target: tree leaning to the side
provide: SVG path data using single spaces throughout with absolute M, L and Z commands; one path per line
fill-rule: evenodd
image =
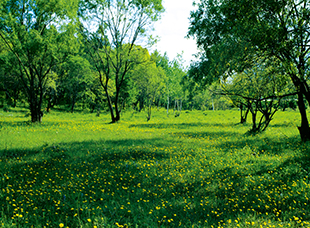
M 112 123 L 119 121 L 121 109 L 120 100 L 120 94 L 123 89 L 127 74 L 133 65 L 139 64 L 135 59 L 131 57 L 135 51 L 135 44 L 141 41 L 146 41 L 151 37 L 147 35 L 147 31 L 151 28 L 153 22 L 158 20 L 163 8 L 161 0 L 113 0 L 109 1 L 95 0 L 97 1 L 85 2 L 81 7 L 81 11 L 84 10 L 84 15 L 91 15 L 91 20 L 85 17 L 81 17 L 82 24 L 81 29 L 88 52 L 91 57 L 91 62 L 95 67 L 98 73 L 101 84 L 105 91 L 111 116 Z M 112 98 L 108 89 L 112 79 L 115 86 L 114 97 Z M 92 25 L 86 26 L 87 22 L 94 22 L 95 17 L 97 25 L 96 31 L 92 33 Z
M 54 66 L 65 60 L 69 54 L 74 51 L 74 19 L 76 15 L 78 7 L 78 0 L 31 0 L 27 1 L 15 0 L 6 0 L 1 3 L 0 8 L 0 38 L 5 47 L 16 60 L 18 64 L 15 66 L 18 71 L 18 77 L 22 85 L 29 104 L 32 122 L 41 122 L 42 112 L 42 105 L 48 81 L 49 74 Z
M 245 53 L 249 50 L 265 53 L 269 56 L 279 59 L 294 85 L 298 96 L 298 105 L 301 116 L 301 125 L 299 128 L 301 139 L 304 141 L 310 140 L 310 129 L 305 107 L 304 97 L 310 105 L 310 88 L 307 81 L 309 77 L 310 39 L 310 2 L 307 0 L 285 0 L 281 1 L 273 0 L 237 0 L 202 0 L 198 5 L 198 9 L 191 13 L 191 25 L 189 29 L 189 35 L 196 37 L 198 45 L 203 48 L 207 55 L 211 50 L 224 44 L 230 48 L 232 43 L 239 44 L 246 43 L 249 45 L 240 51 Z M 222 54 L 229 58 L 234 56 L 229 56 L 222 48 Z M 226 59 L 222 55 L 221 59 Z

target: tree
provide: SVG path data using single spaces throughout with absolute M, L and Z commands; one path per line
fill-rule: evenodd
M 112 123 L 120 120 L 120 94 L 123 89 L 127 74 L 136 62 L 137 57 L 132 57 L 139 48 L 135 44 L 141 39 L 151 37 L 147 35 L 147 31 L 153 22 L 159 19 L 160 13 L 164 11 L 160 0 L 119 0 L 103 1 L 98 0 L 86 5 L 87 10 L 92 13 L 97 20 L 97 28 L 96 32 L 89 32 L 84 33 L 84 40 L 88 47 L 88 52 L 92 59 L 92 62 L 97 70 L 101 84 L 105 91 L 111 116 Z M 115 84 L 115 98 L 112 99 L 108 90 L 110 80 L 114 80 Z M 83 31 L 87 30 L 83 25 Z
M 42 112 L 42 105 L 43 101 L 49 74 L 54 66 L 66 60 L 67 56 L 74 51 L 75 44 L 74 33 L 74 18 L 77 11 L 78 1 L 74 0 L 65 1 L 63 0 L 51 0 L 53 1 L 39 0 L 20 1 L 18 0 L 6 0 L 0 9 L 0 40 L 15 59 L 17 63 L 16 67 L 18 71 L 18 76 L 27 98 L 30 108 L 32 122 L 41 122 Z
M 209 53 L 214 54 L 216 49 L 220 50 L 217 57 L 222 56 L 221 59 L 239 59 L 236 57 L 242 57 L 241 51 L 246 55 L 252 51 L 263 53 L 270 57 L 274 57 L 280 60 L 295 87 L 295 89 L 298 94 L 298 105 L 301 117 L 301 127 L 299 127 L 300 136 L 303 141 L 310 140 L 310 128 L 306 113 L 304 99 L 305 98 L 310 105 L 310 89 L 307 81 L 309 77 L 309 67 L 310 35 L 309 31 L 310 25 L 310 2 L 306 0 L 285 0 L 281 1 L 273 0 L 242 0 L 238 1 L 232 0 L 219 1 L 215 0 L 203 0 L 198 5 L 198 9 L 191 13 L 191 23 L 189 35 L 197 37 L 197 44 L 204 49 L 208 60 L 212 62 Z M 243 44 L 244 48 L 230 55 L 219 46 L 226 45 L 231 50 L 235 50 L 234 43 L 237 47 Z M 229 68 L 234 65 L 223 67 L 224 72 Z M 230 62 L 226 60 L 226 64 Z
M 292 87 L 287 80 L 287 75 L 283 74 L 278 61 L 273 61 L 269 59 L 268 60 L 259 58 L 255 58 L 252 64 L 252 67 L 245 70 L 241 73 L 235 74 L 225 82 L 222 83 L 223 93 L 229 96 L 232 101 L 237 104 L 240 109 L 241 115 L 241 123 L 245 123 L 247 114 L 249 111 L 252 116 L 252 127 L 250 132 L 255 133 L 266 130 L 274 115 L 281 107 L 283 99 L 297 94 L 291 91 Z M 244 106 L 246 109 L 244 115 L 242 115 Z M 257 115 L 261 112 L 261 116 Z

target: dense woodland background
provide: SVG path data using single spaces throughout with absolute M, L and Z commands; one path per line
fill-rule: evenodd
M 0 106 L 8 112 L 10 107 L 23 106 L 28 108 L 32 122 L 42 122 L 42 116 L 54 108 L 73 112 L 82 110 L 86 112 L 110 112 L 112 122 L 120 121 L 122 110 L 147 111 L 147 121 L 152 118 L 152 109 L 163 107 L 172 110 L 177 118 L 183 109 L 192 110 L 223 110 L 237 107 L 240 111 L 240 123 L 246 122 L 248 114 L 251 114 L 252 126 L 250 131 L 254 133 L 264 131 L 278 110 L 298 109 L 301 116 L 301 125 L 299 129 L 302 140 L 310 140 L 310 130 L 306 110 L 310 102 L 309 75 L 309 25 L 310 7 L 308 1 L 271 0 L 265 1 L 221 1 L 205 0 L 193 3 L 197 8 L 189 16 L 191 24 L 187 35 L 196 39 L 200 51 L 194 58 L 189 68 L 185 66 L 180 54 L 174 59 L 168 59 L 167 54 L 151 49 L 156 40 L 151 34 L 154 22 L 158 20 L 164 9 L 160 0 L 119 0 L 115 1 L 91 0 L 50 1 L 38 0 L 21 1 L 3 0 L 0 7 Z

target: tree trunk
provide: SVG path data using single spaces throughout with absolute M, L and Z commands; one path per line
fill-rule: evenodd
M 257 129 L 256 122 L 256 113 L 252 113 L 252 130 L 254 133 Z
M 257 111 L 257 107 L 255 107 L 255 109 L 252 107 L 249 108 L 252 116 L 252 127 L 250 131 L 250 132 L 255 133 L 259 130 L 258 129 L 256 122 Z
M 181 114 L 182 108 L 182 100 L 181 98 L 180 103 L 179 110 Z
M 169 94 L 167 97 L 167 117 L 169 113 L 169 104 L 170 106 L 169 101 Z
M 72 98 L 71 109 L 71 113 L 75 112 L 74 111 L 74 109 L 76 101 L 76 97 L 75 96 Z
M 33 82 L 35 80 L 31 80 L 30 89 L 28 90 L 26 90 L 28 96 L 28 100 L 30 107 L 31 118 L 31 122 L 35 123 L 38 122 L 40 123 L 42 120 L 43 113 L 41 110 L 43 93 L 39 86 L 35 86 Z
M 139 112 L 141 112 L 144 107 L 144 99 L 141 94 L 139 97 Z
M 34 123 L 38 122 L 42 122 L 43 111 L 42 113 L 41 108 L 41 104 L 39 104 L 39 103 L 35 98 L 31 100 L 30 103 L 31 120 Z
M 148 113 L 147 120 L 148 122 L 151 118 L 151 106 L 153 105 L 149 104 L 148 109 Z
M 298 127 L 302 141 L 309 141 L 310 139 L 310 132 L 309 123 L 307 118 L 306 109 L 303 98 L 303 95 L 300 91 L 298 94 L 298 100 L 297 102 L 301 116 L 301 125 L 302 126 Z
M 108 103 L 108 106 L 110 111 L 111 117 L 111 121 L 112 119 L 111 123 L 115 123 L 116 122 L 114 114 L 113 106 L 112 103 L 111 98 L 108 92 L 108 88 L 106 87 L 104 87 L 104 88 L 106 95 Z
M 118 105 L 119 97 L 119 91 L 120 93 L 119 87 L 116 91 L 115 104 L 114 103 L 115 109 L 115 118 L 114 122 L 116 122 L 120 120 L 120 114 L 121 110 L 120 110 Z
M 243 104 L 240 104 L 239 109 L 240 107 L 240 122 L 241 124 L 246 123 L 246 117 L 243 116 Z
M 302 82 L 296 75 L 290 75 L 295 86 L 297 90 L 298 94 L 298 99 L 297 104 L 300 112 L 301 118 L 301 125 L 302 126 L 298 127 L 301 139 L 303 140 L 301 141 L 310 141 L 310 131 L 308 119 L 307 120 L 306 107 L 303 98 L 303 96 L 305 96 L 307 101 L 308 101 L 308 104 L 310 104 L 310 94 L 308 90 L 308 86 L 306 82 Z

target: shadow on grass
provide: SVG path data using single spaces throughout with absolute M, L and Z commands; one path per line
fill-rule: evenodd
M 31 126 L 32 124 L 30 120 L 26 120 L 28 121 L 16 121 L 12 122 L 8 121 L 0 121 L 0 129 L 4 127 L 14 127 L 12 128 L 16 127 L 27 126 Z
M 43 128 L 47 128 L 52 127 L 58 124 L 60 124 L 63 126 L 72 126 L 72 120 L 60 120 L 46 121 L 43 119 L 41 123 L 38 122 L 32 123 L 29 116 L 28 120 L 22 121 L 17 121 L 11 122 L 13 121 L 0 121 L 0 129 L 3 128 L 8 128 L 25 127 L 25 126 L 28 128 L 38 128 L 42 127 Z M 88 123 L 92 121 L 96 121 L 98 120 L 94 118 L 94 120 L 79 120 L 79 123 Z M 108 124 L 107 122 L 103 122 L 103 124 Z
M 234 123 L 208 123 L 195 122 L 191 123 L 166 123 L 160 124 L 156 123 L 150 124 L 133 124 L 128 127 L 130 128 L 134 127 L 139 128 L 146 128 L 165 129 L 187 129 L 191 127 L 204 127 L 208 128 L 217 127 L 228 127 L 233 126 L 236 124 Z
M 212 140 L 221 138 L 236 137 L 241 136 L 241 137 L 243 136 L 239 134 L 234 132 L 226 131 L 211 131 L 195 132 L 191 132 L 185 131 L 187 132 L 176 132 L 172 134 L 179 137 L 191 138 L 202 139 L 210 139 Z
M 309 211 L 308 201 L 305 195 L 299 195 L 292 190 L 285 190 L 297 180 L 294 176 L 299 172 L 299 179 L 305 176 L 300 173 L 300 169 L 309 167 L 309 151 L 305 145 L 304 156 L 289 160 L 281 164 L 274 169 L 272 174 L 267 166 L 255 167 L 260 170 L 244 172 L 233 167 L 213 168 L 212 172 L 198 173 L 191 177 L 180 178 L 175 174 L 176 170 L 178 159 L 173 160 L 173 154 L 155 148 L 171 146 L 160 138 L 142 140 L 136 139 L 91 141 L 67 143 L 42 147 L 26 151 L 0 151 L 2 161 L 5 165 L 2 171 L 11 178 L 0 184 L 0 188 L 5 189 L 9 186 L 13 189 L 37 193 L 24 195 L 20 193 L 14 197 L 18 197 L 18 201 L 24 203 L 24 210 L 31 215 L 35 213 L 40 217 L 28 217 L 28 225 L 44 224 L 50 219 L 55 227 L 66 220 L 73 227 L 80 227 L 80 221 L 75 217 L 76 213 L 81 220 L 91 219 L 104 216 L 109 224 L 136 224 L 140 227 L 148 227 L 155 224 L 159 227 L 188 227 L 194 224 L 208 227 L 212 226 L 218 226 L 229 219 L 233 220 L 251 215 L 267 219 L 274 218 L 279 218 L 283 220 L 297 216 L 310 220 L 309 215 L 303 215 L 304 211 Z M 4 192 L 0 197 L 0 202 L 6 202 L 6 197 L 12 197 L 9 193 Z M 9 206 L 5 213 L 11 217 L 14 212 L 14 207 Z M 241 148 L 250 141 L 239 140 L 237 148 Z M 295 199 L 303 208 L 295 206 L 296 210 L 290 210 Z M 16 156 L 23 157 L 24 163 L 19 161 Z M 184 175 L 192 170 L 185 170 Z M 211 136 L 217 138 L 218 133 Z M 53 203 L 59 201 L 58 206 Z M 8 154 L 15 153 L 13 157 Z M 3 208 L 5 203 L 0 203 Z M 32 202 L 28 206 L 27 201 Z M 207 161 L 204 166 L 208 167 Z M 267 212 L 270 216 L 265 216 Z
M 118 159 L 122 157 L 125 158 L 134 158 L 136 151 L 129 149 L 127 152 L 125 148 L 130 148 L 140 147 L 152 145 L 158 147 L 165 146 L 165 143 L 160 138 L 154 139 L 129 139 L 111 140 L 93 141 L 89 141 L 69 143 L 62 143 L 54 145 L 49 145 L 47 144 L 42 147 L 35 148 L 30 150 L 10 149 L 0 150 L 0 159 L 5 159 L 8 161 L 11 159 L 22 158 L 25 160 L 31 160 L 34 156 L 38 156 L 44 158 L 54 157 L 59 154 L 72 154 L 72 156 L 79 154 L 83 154 L 90 151 L 98 153 L 104 153 L 108 157 L 107 159 L 111 158 Z M 153 152 L 152 155 L 159 155 Z

